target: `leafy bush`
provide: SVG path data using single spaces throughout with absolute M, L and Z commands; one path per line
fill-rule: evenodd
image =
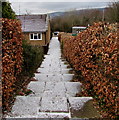
M 17 77 L 20 73 L 22 69 L 21 67 L 22 65 L 22 33 L 20 24 L 18 20 L 6 19 L 1 19 L 0 21 L 2 21 L 2 87 L 3 105 L 3 110 L 9 110 L 9 107 L 13 99 L 13 93 L 15 90 L 14 86 L 16 81 L 18 81 Z
M 24 40 L 23 43 L 23 68 L 22 73 L 27 76 L 31 77 L 35 74 L 33 73 L 37 71 L 36 70 L 40 65 L 43 59 L 44 51 L 43 53 L 43 48 L 40 46 L 33 46 L 29 44 Z
M 118 91 L 119 71 L 119 65 L 118 67 L 119 61 L 119 56 L 118 43 L 119 41 L 117 29 L 117 24 L 111 24 L 99 22 L 100 23 L 96 23 L 92 26 L 91 26 L 86 30 L 80 33 L 76 37 L 72 36 L 60 37 L 60 38 L 63 43 L 63 54 L 70 63 L 73 66 L 77 73 L 81 73 L 83 77 L 82 83 L 83 82 L 84 83 L 85 95 L 89 95 L 93 97 L 96 102 L 98 107 L 101 108 L 101 112 L 103 116 L 103 117 L 112 118 L 117 118 L 118 112 Z
M 14 11 L 12 10 L 11 5 L 9 2 L 2 2 L 2 18 L 15 19 L 16 19 L 16 16 Z M 1 0 L 0 2 L 1 4 Z

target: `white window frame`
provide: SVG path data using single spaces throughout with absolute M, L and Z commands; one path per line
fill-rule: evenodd
M 35 33 L 31 33 L 29 34 L 30 40 L 42 40 L 42 33 Z M 40 34 L 41 38 L 40 39 L 35 39 L 34 38 L 35 35 L 37 35 L 37 38 L 38 38 L 38 35 Z M 31 39 L 31 34 L 33 34 L 33 39 Z

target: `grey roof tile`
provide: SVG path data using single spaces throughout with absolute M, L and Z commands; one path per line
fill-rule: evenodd
M 22 31 L 25 32 L 45 32 L 47 29 L 47 25 L 48 27 L 47 22 L 48 24 L 47 19 L 47 15 L 21 15 L 16 17 L 19 19 L 20 19 L 22 26 Z

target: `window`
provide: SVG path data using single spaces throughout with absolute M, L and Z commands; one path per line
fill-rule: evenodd
M 30 36 L 30 40 L 42 40 L 42 33 L 31 33 Z
M 31 39 L 33 39 L 33 34 L 31 34 Z

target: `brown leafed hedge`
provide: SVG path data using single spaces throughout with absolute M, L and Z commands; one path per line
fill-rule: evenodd
M 118 99 L 119 99 L 118 95 L 118 91 L 119 71 L 119 46 L 118 25 L 116 24 L 111 24 L 99 22 L 100 23 L 95 23 L 86 30 L 80 33 L 75 37 L 72 36 L 60 35 L 59 39 L 62 41 L 63 49 L 63 54 L 70 63 L 73 66 L 77 73 L 80 73 L 83 77 L 84 88 L 86 92 L 85 95 L 90 95 L 94 97 L 94 99 L 101 110 L 103 117 L 112 118 L 117 118 L 118 112 Z
M 14 95 L 15 87 L 14 88 L 15 84 L 13 84 L 17 81 L 17 77 L 21 71 L 22 63 L 22 37 L 21 26 L 19 22 L 20 21 L 8 19 L 2 19 L 2 85 L 3 105 L 3 109 L 8 110 L 9 110 L 9 106 L 13 100 L 12 100 Z

